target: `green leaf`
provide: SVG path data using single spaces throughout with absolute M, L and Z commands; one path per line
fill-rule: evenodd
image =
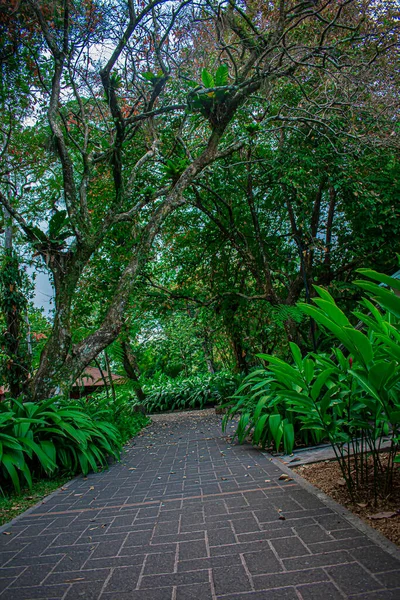
M 292 342 L 289 343 L 291 349 L 294 360 L 297 367 L 300 372 L 302 372 L 303 366 L 303 362 L 302 355 L 300 349 L 298 345 Z
M 355 281 L 354 283 L 371 294 L 374 298 L 377 303 L 384 308 L 394 315 L 398 318 L 400 318 L 400 297 L 396 296 L 393 292 L 380 287 L 374 284 L 368 282 L 360 281 Z
M 313 300 L 315 304 L 325 312 L 329 318 L 333 320 L 336 323 L 341 326 L 351 326 L 350 322 L 344 313 L 333 303 L 324 299 L 318 298 L 314 298 Z
M 311 389 L 311 397 L 315 402 L 318 398 L 324 385 L 335 370 L 334 368 L 324 370 L 322 373 L 319 374 L 314 383 Z
M 204 68 L 202 72 L 201 77 L 203 84 L 205 88 L 213 88 L 215 85 L 213 76 Z
M 357 269 L 357 272 L 369 278 L 379 282 L 383 283 L 396 290 L 400 291 L 400 280 L 387 275 L 383 274 L 371 269 L 365 268 Z M 357 285 L 360 282 L 358 281 L 353 282 Z
M 374 359 L 374 354 L 372 346 L 370 341 L 366 335 L 359 331 L 351 327 L 344 327 L 344 332 L 345 331 L 352 342 L 354 348 L 365 365 L 369 365 L 369 363 Z
M 276 450 L 279 451 L 279 449 L 283 433 L 282 422 L 281 416 L 278 414 L 274 414 L 269 417 L 268 423 L 274 442 L 275 442 Z
M 396 362 L 389 362 L 382 360 L 375 362 L 369 371 L 368 375 L 368 379 L 374 387 L 378 391 L 386 385 L 387 381 L 391 378 L 394 373 L 396 369 Z
M 215 85 L 218 86 L 226 86 L 228 82 L 228 68 L 227 64 L 221 64 L 218 68 L 216 72 L 215 79 Z M 207 87 L 213 87 L 211 86 L 213 85 L 209 86 Z
M 293 450 L 295 438 L 293 425 L 290 423 L 284 423 L 283 428 L 284 447 L 286 455 L 287 454 L 291 454 Z

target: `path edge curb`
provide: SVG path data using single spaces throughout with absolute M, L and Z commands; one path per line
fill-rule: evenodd
M 76 481 L 83 478 L 83 474 L 79 474 L 56 489 L 48 495 L 45 496 L 35 504 L 28 508 L 24 511 L 6 523 L 0 526 L 0 535 L 14 525 L 31 513 L 44 504 L 49 500 L 60 493 L 63 488 L 67 488 Z
M 315 496 L 325 504 L 329 508 L 345 519 L 365 535 L 372 541 L 400 562 L 400 548 L 377 531 L 364 522 L 364 521 L 309 482 L 300 475 L 284 464 L 278 459 L 267 453 L 262 452 L 263 456 L 277 466 L 286 473 L 304 489 Z

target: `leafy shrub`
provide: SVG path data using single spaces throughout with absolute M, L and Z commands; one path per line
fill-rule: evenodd
M 135 411 L 135 403 L 132 399 L 134 394 L 128 385 L 115 390 L 115 397 L 109 397 L 104 393 L 96 394 L 86 398 L 82 398 L 79 402 L 83 409 L 95 418 L 101 418 L 116 427 L 119 433 L 123 445 L 137 434 L 142 428 L 149 424 L 150 419 L 141 413 Z
M 50 476 L 59 471 L 72 474 L 80 471 L 85 474 L 91 469 L 95 471 L 107 465 L 107 457 L 118 459 L 122 444 L 120 434 L 115 426 L 101 419 L 101 415 L 93 416 L 88 414 L 80 407 L 60 398 L 52 399 L 36 403 L 28 402 L 23 403 L 17 400 L 10 400 L 0 404 L 0 466 L 1 480 L 6 485 L 11 484 L 19 492 L 22 479 L 31 487 L 33 475 L 38 476 L 43 475 Z
M 253 430 L 253 442 L 264 444 L 272 438 L 278 448 L 283 436 L 286 452 L 291 451 L 294 443 L 294 425 L 330 442 L 335 452 L 350 494 L 354 498 L 358 488 L 368 482 L 369 474 L 368 462 L 373 461 L 375 499 L 379 491 L 384 495 L 391 491 L 394 463 L 399 461 L 398 452 L 400 439 L 400 298 L 391 290 L 367 281 L 355 281 L 372 299 L 364 298 L 362 304 L 367 313 L 357 310 L 353 314 L 364 323 L 365 333 L 352 326 L 345 314 L 338 308 L 333 299 L 324 289 L 316 287 L 319 298 L 314 299 L 315 306 L 300 304 L 302 310 L 337 338 L 342 343 L 342 348 L 336 348 L 331 355 L 312 353 L 303 359 L 298 347 L 292 343 L 293 365 L 269 355 L 259 355 L 270 364 L 257 374 L 258 381 L 245 380 L 241 393 L 239 410 L 246 410 L 240 419 L 237 433 L 240 442 Z M 400 281 L 371 270 L 361 269 L 362 274 L 399 292 Z M 381 460 L 380 448 L 382 435 L 390 436 L 390 446 L 386 463 Z M 355 454 L 354 460 L 350 460 L 350 449 Z
M 208 404 L 219 404 L 225 400 L 235 391 L 238 383 L 238 377 L 226 372 L 222 372 L 215 374 L 190 376 L 185 378 L 179 377 L 175 379 L 164 377 L 159 379 L 158 383 L 153 386 L 144 386 L 144 391 L 146 394 L 146 399 L 144 404 L 147 412 L 155 412 L 175 410 L 180 409 L 201 409 Z
M 283 446 L 285 453 L 290 454 L 294 447 L 296 439 L 301 444 L 318 443 L 323 439 L 319 431 L 303 429 L 299 418 L 297 418 L 286 398 L 280 395 L 280 385 L 275 376 L 270 364 L 269 369 L 261 368 L 252 372 L 244 379 L 242 384 L 232 398 L 225 406 L 227 411 L 222 424 L 224 432 L 228 423 L 234 416 L 241 415 L 233 438 L 237 437 L 239 443 L 243 443 L 251 434 L 253 444 L 264 447 L 272 445 L 278 452 Z M 290 367 L 283 362 L 268 355 L 258 355 L 258 357 Z M 295 344 L 290 344 L 292 349 Z

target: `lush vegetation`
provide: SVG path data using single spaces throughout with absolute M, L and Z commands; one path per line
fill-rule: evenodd
M 221 372 L 214 375 L 206 374 L 188 377 L 178 377 L 174 379 L 166 376 L 159 377 L 157 382 L 152 385 L 144 386 L 146 397 L 144 401 L 144 406 L 149 413 L 164 411 L 168 411 L 190 409 L 201 409 L 207 406 L 219 405 L 235 392 L 239 380 L 238 376 L 225 372 Z
M 354 329 L 356 303 L 373 290 L 356 281 L 356 269 L 366 267 L 389 275 L 395 271 L 400 250 L 398 110 L 398 28 L 396 0 L 327 0 L 323 3 L 282 0 L 215 1 L 65 0 L 5 3 L 0 9 L 0 230 L 3 252 L 0 269 L 0 377 L 6 400 L 0 403 L 1 485 L 17 487 L 35 477 L 102 468 L 147 421 L 139 412 L 199 408 L 232 399 L 227 417 L 240 412 L 239 441 L 252 431 L 254 442 L 290 451 L 294 444 L 330 439 L 338 454 L 350 490 L 357 486 L 344 455 L 345 445 L 363 438 L 379 474 L 379 433 L 395 434 L 396 358 L 384 353 L 384 348 L 397 348 L 397 317 L 392 305 L 378 310 L 364 297 L 365 330 Z M 74 400 L 77 380 L 89 366 L 101 371 L 103 393 Z M 48 283 L 51 304 L 42 312 L 36 297 L 39 281 Z M 356 467 L 356 479 L 366 478 L 365 451 Z M 397 443 L 394 438 L 387 473 L 387 488 Z M 323 414 L 303 410 L 322 402 Z M 359 343 L 371 361 L 361 358 Z M 260 355 L 270 366 L 260 369 Z M 126 379 L 117 384 L 112 372 Z M 388 380 L 372 380 L 386 372 Z
M 282 442 L 286 453 L 293 451 L 296 438 L 306 442 L 311 438 L 317 441 L 328 440 L 333 447 L 350 494 L 354 498 L 358 488 L 368 482 L 371 459 L 373 464 L 373 483 L 375 498 L 378 493 L 385 497 L 391 492 L 394 464 L 399 461 L 400 439 L 400 298 L 395 292 L 400 292 L 400 280 L 364 268 L 360 272 L 376 282 L 361 281 L 354 282 L 369 296 L 363 298 L 359 309 L 353 311 L 353 315 L 360 320 L 362 327 L 354 327 L 326 290 L 316 287 L 319 298 L 314 298 L 313 305 L 303 304 L 300 308 L 331 334 L 341 346 L 332 349 L 332 354 L 312 353 L 303 358 L 298 345 L 291 343 L 292 364 L 270 355 L 259 355 L 268 363 L 267 367 L 249 376 L 236 394 L 237 402 L 230 406 L 226 419 L 239 412 L 241 416 L 236 433 L 241 443 L 252 431 L 254 443 L 264 446 L 272 442 L 279 451 Z M 390 445 L 385 449 L 387 457 L 384 461 L 380 452 L 383 437 L 390 439 Z
M 15 491 L 11 491 L 6 495 L 0 495 L 0 526 L 6 523 L 20 514 L 32 506 L 40 502 L 42 499 L 58 489 L 70 479 L 69 475 L 48 479 L 42 479 L 33 483 L 32 487 L 21 488 L 20 492 Z
M 118 461 L 123 444 L 135 435 L 149 421 L 143 414 L 134 412 L 133 404 L 123 396 L 118 396 L 110 402 L 107 398 L 99 396 L 81 401 L 73 401 L 56 397 L 49 400 L 34 403 L 10 400 L 0 403 L 0 467 L 2 492 L 8 491 L 12 487 L 19 492 L 22 484 L 31 487 L 34 479 L 79 473 L 87 474 L 91 470 L 96 471 L 107 466 L 109 457 Z

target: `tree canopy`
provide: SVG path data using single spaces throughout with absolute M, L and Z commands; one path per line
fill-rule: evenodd
M 297 300 L 311 296 L 313 282 L 336 287 L 348 302 L 355 292 L 351 287 L 352 268 L 366 264 L 386 270 L 394 269 L 398 243 L 398 206 L 399 170 L 396 116 L 398 112 L 398 26 L 395 1 L 362 0 L 246 0 L 152 0 L 84 0 L 23 0 L 0 4 L 1 133 L 0 202 L 13 221 L 15 245 L 49 272 L 54 286 L 55 304 L 52 326 L 28 386 L 33 399 L 47 398 L 60 389 L 68 390 L 85 367 L 122 334 L 133 335 L 140 343 L 145 317 L 181 332 L 174 342 L 191 353 L 202 350 L 209 369 L 214 361 L 211 338 L 223 335 L 239 370 L 246 370 L 249 354 L 259 348 L 266 351 L 284 340 L 311 341 L 296 309 Z M 197 330 L 198 343 L 185 339 L 185 328 Z

